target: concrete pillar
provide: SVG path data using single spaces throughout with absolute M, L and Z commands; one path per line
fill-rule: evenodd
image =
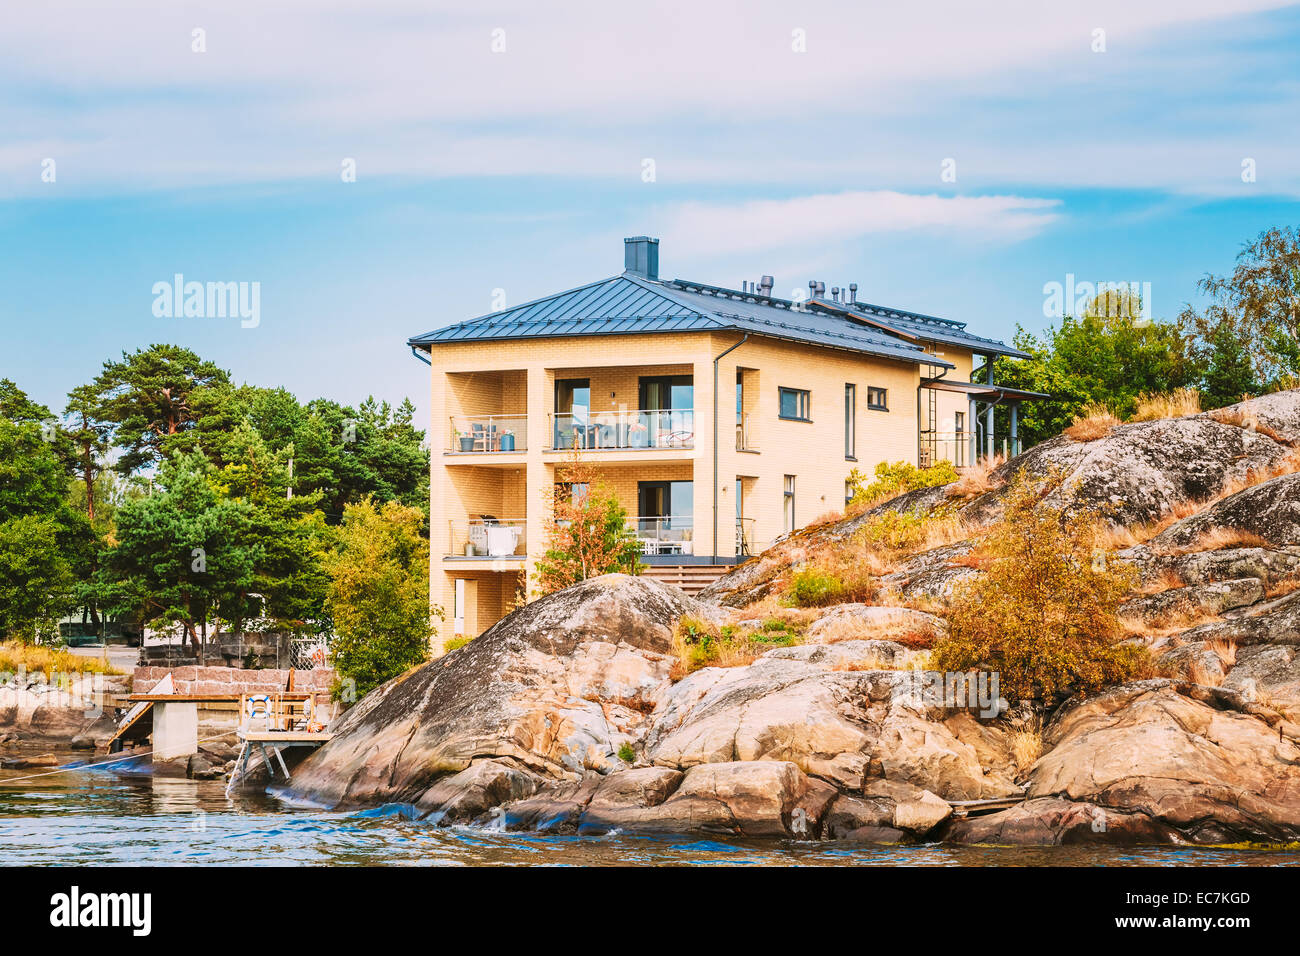
M 995 441 L 994 428 L 995 408 L 992 399 L 986 412 L 986 433 L 985 437 L 986 453 L 990 459 L 995 455 Z M 990 386 L 994 384 L 994 356 L 986 355 L 987 381 Z
M 714 490 L 718 480 L 714 470 L 713 397 L 713 356 L 732 343 L 726 339 L 709 336 L 705 341 L 710 351 L 696 357 L 693 364 L 694 423 L 695 429 L 693 464 L 693 551 L 695 555 L 710 557 L 714 554 Z M 718 487 L 718 506 L 717 525 L 719 530 L 718 555 L 731 554 L 724 548 L 723 518 L 724 500 Z M 732 381 L 727 392 L 722 391 L 721 368 L 719 372 L 719 403 L 724 408 L 734 408 L 734 365 Z M 734 412 L 729 418 L 719 413 L 718 429 L 728 428 L 734 436 Z M 717 448 L 721 462 L 722 443 Z M 734 550 L 734 531 L 731 544 Z M 734 512 L 731 523 L 734 528 Z M 730 502 L 730 494 L 725 500 Z
M 967 464 L 972 466 L 977 463 L 978 455 L 978 423 L 977 404 L 974 398 L 970 398 L 968 410 L 969 432 L 969 456 Z
M 153 737 L 152 760 L 156 762 L 197 754 L 198 732 L 197 703 L 193 701 L 154 702 L 152 706 L 153 720 Z
M 527 397 L 527 448 L 524 480 L 526 558 L 525 563 L 525 593 L 531 594 L 535 587 L 536 560 L 545 550 L 545 527 L 551 513 L 550 492 L 554 483 L 554 466 L 543 461 L 542 450 L 551 446 L 550 425 L 554 399 L 554 375 L 542 367 L 529 367 L 527 371 L 526 391 Z

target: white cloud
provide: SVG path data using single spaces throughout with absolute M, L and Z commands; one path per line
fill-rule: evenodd
M 676 253 L 686 258 L 708 255 L 724 248 L 730 254 L 818 247 L 875 234 L 924 230 L 963 234 L 985 240 L 1015 241 L 1033 236 L 1058 219 L 1061 200 L 1012 196 L 962 196 L 916 195 L 884 190 L 847 192 L 735 203 L 683 203 L 672 206 L 660 214 L 660 232 Z
M 1207 156 L 1262 136 L 1288 136 L 1298 91 L 1256 104 L 1248 119 L 1232 104 L 1208 104 L 1198 134 L 1158 129 L 1160 96 L 1221 81 L 1202 61 L 1188 59 L 1179 31 L 1210 31 L 1284 4 L 1282 0 L 1238 0 L 1226 14 L 1221 0 L 1053 2 L 1006 0 L 995 8 L 962 0 L 887 5 L 779 0 L 613 4 L 588 0 L 543 5 L 527 0 L 499 0 L 475 6 L 422 0 L 230 0 L 224 3 L 157 4 L 156 0 L 50 0 L 8 8 L 0 44 L 0 122 L 7 140 L 0 162 L 10 193 L 36 191 L 39 159 L 55 155 L 66 189 L 131 189 L 335 176 L 342 156 L 356 157 L 362 175 L 636 177 L 642 156 L 656 157 L 663 182 L 817 182 L 824 188 L 934 185 L 940 157 L 958 156 L 966 184 L 982 190 L 1005 183 L 1149 185 L 1214 192 Z M 1140 146 L 1162 155 L 1159 165 L 1125 163 L 1114 151 Z M 1300 184 L 1300 162 L 1282 148 L 1276 180 Z M 1093 29 L 1107 31 L 1106 54 L 1090 52 Z M 191 30 L 206 30 L 206 53 L 191 52 Z M 1132 111 L 1133 89 L 1153 100 L 1145 114 Z M 791 51 L 794 29 L 806 30 L 808 53 Z M 505 53 L 491 52 L 492 30 L 505 30 Z

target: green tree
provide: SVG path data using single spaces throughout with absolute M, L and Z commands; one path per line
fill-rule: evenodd
M 1137 305 L 1118 308 L 1103 295 L 1096 298 L 1084 317 L 1065 317 L 1059 328 L 1049 327 L 1042 336 L 1035 336 L 1018 327 L 1013 343 L 1032 357 L 1027 360 L 997 359 L 994 370 L 996 383 L 1046 393 L 1050 399 L 1024 403 L 1021 410 L 1020 434 L 1025 447 L 1058 435 L 1087 404 L 1105 404 L 1123 419 L 1134 412 L 1141 393 L 1160 394 L 1199 384 L 1200 372 L 1187 336 L 1177 323 L 1144 320 Z M 1009 424 L 1006 409 L 996 409 L 996 427 L 1004 432 Z M 985 373 L 977 372 L 972 379 L 982 381 Z
M 1200 343 L 1202 349 L 1223 348 L 1228 341 L 1238 342 L 1253 364 L 1255 379 L 1270 387 L 1285 377 L 1300 374 L 1300 253 L 1300 229 L 1274 227 L 1264 231 L 1240 251 L 1231 276 L 1206 275 L 1199 284 L 1199 290 L 1211 298 L 1203 311 L 1188 305 L 1180 315 L 1181 326 Z
M 328 609 L 334 622 L 335 638 L 331 648 L 332 660 L 341 680 L 334 693 L 343 697 L 347 681 L 352 681 L 359 696 L 429 658 L 431 638 L 437 633 L 432 618 L 442 616 L 442 609 L 431 609 L 428 591 L 429 552 L 422 511 L 393 502 L 377 505 L 371 499 L 346 506 L 335 548 L 322 557 L 329 576 Z
M 213 363 L 203 360 L 189 349 L 173 345 L 155 344 L 146 349 L 125 353 L 120 362 L 107 362 L 91 388 L 98 403 L 97 418 L 113 426 L 115 443 L 124 450 L 115 467 L 122 473 L 129 474 L 143 466 L 157 465 L 169 452 L 193 450 L 192 431 L 200 419 L 219 412 L 229 389 L 229 375 Z
M 262 554 L 261 545 L 251 539 L 252 509 L 246 502 L 221 498 L 210 476 L 211 467 L 201 454 L 178 454 L 174 460 L 165 462 L 159 472 L 160 490 L 147 497 L 124 503 L 117 515 L 117 546 L 109 553 L 100 588 L 110 609 L 118 613 L 131 614 L 143 623 L 180 626 L 197 652 L 204 653 L 209 622 L 218 617 L 239 621 L 250 614 L 248 598 Z
M 1259 394 L 1262 390 L 1251 355 L 1244 342 L 1228 325 L 1218 325 L 1208 330 L 1206 339 L 1197 343 L 1195 347 L 1203 372 L 1200 388 L 1203 409 L 1208 410 L 1239 402 L 1246 396 Z
M 550 516 L 546 523 L 546 550 L 537 563 L 537 582 L 542 594 L 552 593 L 591 577 L 614 572 L 637 574 L 642 570 L 639 542 L 627 529 L 627 513 L 599 472 L 576 455 L 564 467 L 562 480 L 547 490 Z
M 65 476 L 47 425 L 33 420 L 45 418 L 42 409 L 22 422 L 0 417 L 0 633 L 28 640 L 57 635 L 56 621 L 71 608 L 74 579 L 68 555 L 80 544 L 86 528 L 65 501 Z

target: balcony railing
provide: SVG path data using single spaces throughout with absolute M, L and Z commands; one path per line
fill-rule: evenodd
M 736 554 L 746 556 L 758 553 L 757 544 L 754 538 L 754 518 L 736 518 Z
M 450 555 L 458 557 L 480 557 L 501 559 L 526 556 L 525 519 L 513 519 L 481 518 L 467 521 L 450 521 Z
M 527 416 L 521 414 L 503 415 L 452 417 L 450 421 L 450 451 L 462 453 L 526 451 Z
M 693 516 L 640 517 L 627 519 L 628 530 L 638 539 L 643 554 L 650 555 L 677 554 L 689 555 L 694 553 L 693 528 Z
M 552 449 L 638 449 L 693 448 L 695 439 L 694 409 L 661 409 L 656 410 L 560 413 L 552 415 Z
M 739 451 L 758 451 L 750 430 L 750 415 L 744 415 L 741 421 L 737 422 L 736 427 L 736 449 Z

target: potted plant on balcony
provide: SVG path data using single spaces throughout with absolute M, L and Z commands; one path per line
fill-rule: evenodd
M 462 433 L 459 429 L 453 428 L 453 435 L 460 452 L 470 452 L 474 450 L 474 440 L 472 436 Z
M 515 433 L 510 429 L 505 429 L 500 433 L 499 447 L 502 452 L 515 451 Z

